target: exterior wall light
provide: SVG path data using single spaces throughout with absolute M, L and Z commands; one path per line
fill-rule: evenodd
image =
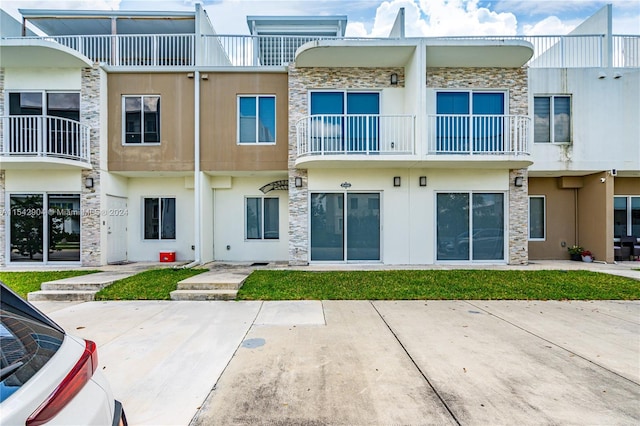
M 604 79 L 606 78 L 606 74 L 604 72 L 600 71 L 598 74 L 598 79 Z
M 613 76 L 614 79 L 620 79 L 622 77 L 622 73 L 618 72 L 615 72 Z
M 88 177 L 86 178 L 84 183 L 86 188 L 89 189 L 93 188 L 94 186 L 94 181 L 92 177 Z
M 517 176 L 516 178 L 515 176 L 514 185 L 516 187 L 522 187 L 524 182 L 524 180 L 522 176 Z
M 398 74 L 396 73 L 392 73 L 390 77 L 390 84 L 393 85 L 397 85 L 398 83 Z
M 401 185 L 401 177 L 399 176 L 395 176 L 393 179 L 393 186 L 396 187 L 400 187 Z
M 420 176 L 419 179 L 419 186 L 422 187 L 426 187 L 427 185 L 427 177 L 425 176 Z
M 302 179 L 301 177 L 295 177 L 295 187 L 297 188 L 301 188 L 303 184 Z
M 351 187 L 352 186 L 351 183 L 347 182 L 343 182 L 340 186 L 345 189 L 347 189 Z

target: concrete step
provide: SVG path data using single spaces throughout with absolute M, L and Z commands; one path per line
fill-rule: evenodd
M 42 290 L 28 293 L 27 298 L 28 301 L 94 301 L 97 291 L 89 290 Z
M 237 295 L 237 290 L 215 289 L 210 290 L 176 290 L 171 292 L 170 295 L 171 299 L 177 301 L 196 301 L 219 300 L 234 300 Z
M 116 281 L 126 278 L 135 274 L 135 272 L 100 272 L 91 274 L 67 278 L 53 281 L 45 282 L 41 284 L 41 291 L 31 292 L 27 297 L 29 301 L 91 301 L 95 300 L 95 294 L 102 289 L 112 284 Z
M 215 271 L 210 271 L 197 275 L 193 276 L 179 282 L 177 286 L 177 290 L 238 290 L 242 285 L 248 276 L 248 273 L 235 273 Z

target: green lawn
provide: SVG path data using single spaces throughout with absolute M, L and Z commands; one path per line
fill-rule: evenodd
M 453 270 L 350 271 L 315 272 L 311 271 L 280 271 L 260 270 L 252 273 L 238 293 L 238 300 L 409 300 L 413 299 L 456 300 L 472 299 L 479 300 L 636 300 L 640 299 L 640 281 L 622 277 L 586 271 L 563 271 L 559 270 L 539 271 Z M 206 271 L 206 269 L 180 269 L 165 268 L 146 271 L 117 282 L 96 294 L 96 300 L 169 300 L 171 291 L 175 290 L 178 282 L 186 278 Z M 0 279 L 25 298 L 28 292 L 39 290 L 42 282 L 91 273 L 96 271 L 44 271 L 40 272 L 0 272 Z
M 485 300 L 495 299 L 510 300 L 640 300 L 640 281 L 622 277 L 586 271 L 573 271 L 547 270 L 543 271 L 443 270 L 361 271 L 333 272 L 286 271 L 259 270 L 252 273 L 238 293 L 238 300 L 385 300 L 402 300 L 423 299 L 446 300 L 466 299 Z
M 175 290 L 179 281 L 206 271 L 208 269 L 183 269 L 164 268 L 160 269 L 154 269 L 145 271 L 125 279 L 117 281 L 113 284 L 103 289 L 96 294 L 96 300 L 170 300 L 170 292 Z
M 28 293 L 34 291 L 40 290 L 40 283 L 93 273 L 100 271 L 82 270 L 73 270 L 71 271 L 50 271 L 30 272 L 0 272 L 0 281 L 2 281 L 22 297 L 26 299 Z

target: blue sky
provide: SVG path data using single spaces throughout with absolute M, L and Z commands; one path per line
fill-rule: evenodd
M 245 15 L 348 15 L 347 36 L 386 36 L 399 8 L 405 7 L 407 36 L 470 35 L 553 34 L 565 34 L 608 3 L 613 3 L 613 31 L 617 34 L 640 34 L 640 0 L 615 0 L 603 1 L 581 0 L 497 0 L 493 1 L 473 0 L 248 0 L 203 0 L 203 4 L 218 34 L 248 34 Z M 1 7 L 10 12 L 18 8 L 57 9 L 185 10 L 193 10 L 196 0 L 0 0 Z

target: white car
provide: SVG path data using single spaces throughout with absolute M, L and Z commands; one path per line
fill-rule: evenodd
M 0 425 L 85 425 L 126 426 L 127 422 L 121 403 L 115 400 L 108 383 L 98 367 L 97 347 L 94 342 L 71 336 L 51 320 L 0 282 L 1 287 L 0 304 Z

